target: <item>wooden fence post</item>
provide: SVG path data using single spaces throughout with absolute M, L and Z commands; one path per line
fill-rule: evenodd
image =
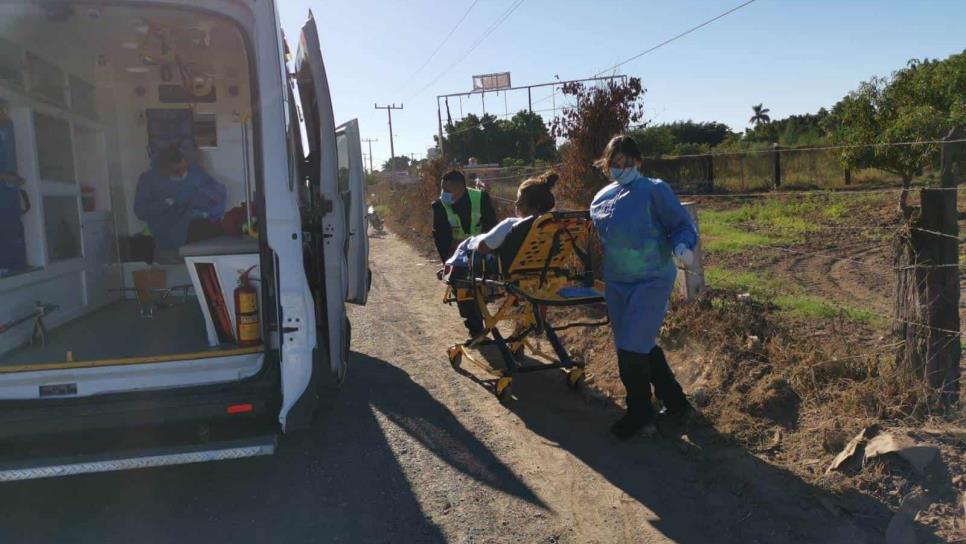
M 959 310 L 960 294 L 959 253 L 959 235 L 957 201 L 957 181 L 954 174 L 953 154 L 955 142 L 942 143 L 942 188 L 921 189 L 921 207 L 919 215 L 910 223 L 907 238 L 899 241 L 897 257 L 897 290 L 895 330 L 903 344 L 897 356 L 897 363 L 923 381 L 942 406 L 949 407 L 959 402 L 961 344 Z M 955 140 L 954 131 L 945 140 Z
M 684 207 L 690 215 L 699 233 L 698 242 L 694 250 L 694 259 L 693 264 L 690 269 L 678 269 L 677 284 L 681 294 L 689 301 L 693 300 L 699 296 L 706 288 L 702 262 L 703 258 L 700 240 L 700 228 L 698 222 L 697 204 L 693 202 L 682 203 Z
M 773 160 L 773 187 L 777 189 L 781 186 L 782 181 L 781 170 L 781 156 L 779 143 L 775 142 L 773 146 L 772 156 Z
M 850 168 L 846 168 L 844 171 L 844 182 L 846 186 L 850 186 L 851 185 L 852 177 L 852 173 Z

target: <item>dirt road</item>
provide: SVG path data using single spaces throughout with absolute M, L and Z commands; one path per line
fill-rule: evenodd
M 562 377 L 551 373 L 528 374 L 514 382 L 515 401 L 503 408 L 483 385 L 450 369 L 444 347 L 466 336 L 455 309 L 441 305 L 442 286 L 434 278 L 436 263 L 426 260 L 392 235 L 372 239 L 373 292 L 369 306 L 353 311 L 354 351 L 365 355 L 362 365 L 380 365 L 408 375 L 412 398 L 394 398 L 393 384 L 370 383 L 374 413 L 427 521 L 448 541 L 595 542 L 686 542 L 877 541 L 881 535 L 855 524 L 849 516 L 834 516 L 817 501 L 818 493 L 791 475 L 727 445 L 709 427 L 692 434 L 689 444 L 642 438 L 630 443 L 617 443 L 606 432 L 616 412 L 564 388 Z
M 369 306 L 352 310 L 354 352 L 347 384 L 310 429 L 285 438 L 273 457 L 14 483 L 0 486 L 0 542 L 143 542 L 147 543 L 348 542 L 380 543 L 457 542 L 634 543 L 649 542 L 880 542 L 887 514 L 874 506 L 835 515 L 837 499 L 824 496 L 795 477 L 729 445 L 707 427 L 690 434 L 691 444 L 644 439 L 618 444 L 606 432 L 616 412 L 566 389 L 561 377 L 547 373 L 523 376 L 513 383 L 517 400 L 504 408 L 484 387 L 450 369 L 444 347 L 464 337 L 455 309 L 441 305 L 441 287 L 434 278 L 435 266 L 391 235 L 372 239 L 373 292 Z

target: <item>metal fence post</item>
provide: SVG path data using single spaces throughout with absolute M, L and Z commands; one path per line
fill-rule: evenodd
M 706 288 L 703 270 L 703 256 L 701 248 L 700 235 L 700 228 L 698 222 L 697 204 L 693 202 L 682 203 L 685 209 L 690 215 L 699 233 L 698 242 L 694 250 L 694 261 L 690 269 L 678 269 L 677 286 L 681 294 L 686 300 L 691 301 L 697 298 Z

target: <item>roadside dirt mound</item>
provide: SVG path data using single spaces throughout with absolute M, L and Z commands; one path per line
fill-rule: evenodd
M 907 425 L 903 405 L 911 400 L 890 366 L 892 347 L 861 333 L 862 341 L 843 334 L 841 342 L 829 342 L 828 331 L 816 331 L 817 325 L 776 319 L 775 308 L 736 293 L 711 290 L 693 305 L 674 300 L 660 338 L 674 372 L 706 421 L 726 437 L 774 463 L 800 474 L 808 481 L 839 492 L 841 500 L 829 508 L 847 510 L 856 506 L 856 491 L 875 497 L 896 511 L 910 493 L 926 494 L 920 521 L 942 535 L 963 535 L 959 498 L 966 486 L 966 431 L 955 440 L 949 436 L 957 426 L 945 419 L 932 425 L 945 431 L 916 435 L 923 444 L 938 447 L 941 471 L 921 475 L 893 459 L 876 461 L 854 473 L 826 473 L 827 467 L 853 436 L 867 426 L 879 424 L 885 428 Z M 566 344 L 586 361 L 593 378 L 591 386 L 602 391 L 602 395 L 623 403 L 623 394 L 609 331 L 604 328 L 591 331 L 564 331 Z

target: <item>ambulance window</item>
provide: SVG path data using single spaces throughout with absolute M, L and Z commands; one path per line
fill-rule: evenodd
M 348 147 L 348 139 L 346 134 L 344 132 L 337 134 L 338 161 L 339 165 L 338 173 L 339 191 L 344 194 L 349 191 L 350 175 L 350 165 Z
M 31 94 L 57 105 L 66 106 L 66 99 L 64 73 L 56 66 L 39 57 L 32 53 L 27 53 L 27 67 Z
M 36 139 L 36 148 L 40 177 L 42 181 L 75 184 L 73 150 L 70 127 L 67 121 L 41 113 L 35 111 L 33 116 Z

